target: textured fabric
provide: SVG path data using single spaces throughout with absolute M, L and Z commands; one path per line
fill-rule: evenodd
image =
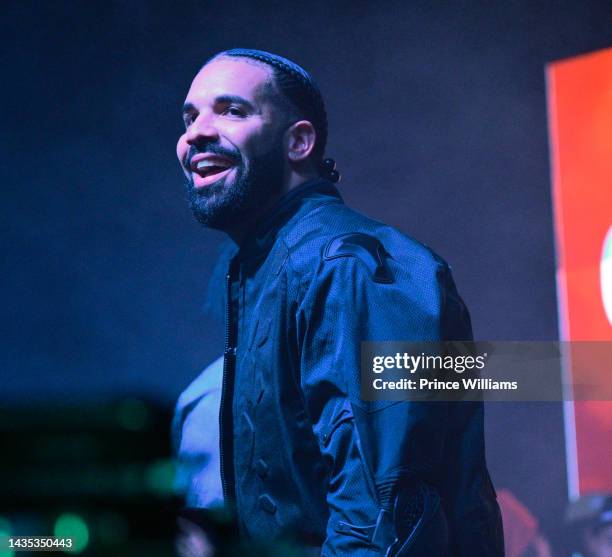
M 368 402 L 359 399 L 360 341 L 461 340 L 472 338 L 468 313 L 456 290 L 447 264 L 427 248 L 390 227 L 367 218 L 346 207 L 333 184 L 318 179 L 291 192 L 231 256 L 234 273 L 230 306 L 235 319 L 237 344 L 233 386 L 231 427 L 221 433 L 224 439 L 231 439 L 235 509 L 244 536 L 271 538 L 285 534 L 322 547 L 322 556 L 383 556 L 394 534 L 390 521 L 394 502 L 404 487 L 422 484 L 441 501 L 442 519 L 448 526 L 448 543 L 432 539 L 432 546 L 449 548 L 429 556 L 503 556 L 500 515 L 485 464 L 482 403 Z M 370 262 L 356 255 L 326 259 L 323 253 L 332 240 L 341 234 L 366 234 L 383 246 L 391 281 L 374 281 Z

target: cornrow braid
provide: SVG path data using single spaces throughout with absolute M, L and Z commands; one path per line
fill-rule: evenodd
M 251 59 L 264 64 L 272 68 L 274 81 L 279 90 L 289 102 L 300 114 L 304 118 L 312 123 L 317 137 L 313 150 L 313 154 L 319 166 L 319 174 L 336 183 L 340 178 L 333 159 L 323 159 L 328 135 L 328 126 L 327 115 L 322 95 L 316 83 L 309 73 L 297 64 L 281 56 L 264 51 L 252 49 L 235 48 L 215 54 L 211 59 L 223 56 Z

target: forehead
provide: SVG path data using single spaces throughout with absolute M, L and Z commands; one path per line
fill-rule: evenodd
M 200 70 L 194 79 L 188 92 L 186 100 L 193 103 L 210 100 L 220 96 L 229 95 L 241 96 L 250 101 L 261 102 L 264 98 L 272 83 L 272 70 L 264 64 L 255 63 L 241 58 L 220 57 L 211 61 Z

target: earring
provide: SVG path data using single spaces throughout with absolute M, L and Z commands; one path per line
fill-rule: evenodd
M 341 177 L 340 173 L 336 169 L 336 163 L 334 159 L 330 158 L 327 158 L 322 161 L 322 172 L 325 178 L 334 183 L 337 183 Z

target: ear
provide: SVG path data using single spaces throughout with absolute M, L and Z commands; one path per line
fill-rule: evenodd
M 306 160 L 313 151 L 316 139 L 316 133 L 313 125 L 310 121 L 304 120 L 300 120 L 289 127 L 286 132 L 286 140 L 288 157 L 290 161 L 296 163 Z

